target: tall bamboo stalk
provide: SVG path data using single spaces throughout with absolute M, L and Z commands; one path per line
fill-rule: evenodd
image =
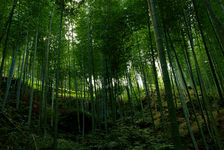
M 158 12 L 156 8 L 156 1 L 154 0 L 148 0 L 148 4 L 150 9 L 152 22 L 153 24 L 154 31 L 154 35 L 156 42 L 158 52 L 162 70 L 162 76 L 165 88 L 165 95 L 167 100 L 168 106 L 169 115 L 171 132 L 174 146 L 175 149 L 180 150 L 182 149 L 182 146 L 179 132 L 178 127 L 177 119 L 176 114 L 176 110 L 174 105 L 171 86 L 168 72 L 166 59 L 164 46 L 163 45 L 163 40 L 161 30 L 161 25 L 159 21 L 158 14 Z

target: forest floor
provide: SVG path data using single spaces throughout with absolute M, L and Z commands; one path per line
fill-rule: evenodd
M 87 134 L 83 137 L 80 133 L 76 134 L 70 133 L 59 128 L 58 149 L 61 150 L 110 150 L 112 149 L 117 150 L 121 150 L 125 149 L 129 150 L 137 150 L 150 149 L 154 150 L 165 149 L 172 149 L 172 145 L 168 139 L 164 139 L 159 129 L 155 130 L 151 130 L 152 124 L 149 117 L 144 117 L 147 119 L 142 120 L 141 114 L 137 114 L 134 118 L 128 117 L 122 120 L 118 120 L 113 124 L 109 124 L 110 127 L 107 136 L 104 129 L 99 130 L 99 129 L 93 132 L 85 133 Z M 53 141 L 53 137 L 50 133 L 52 129 L 49 129 L 50 132 L 43 138 L 43 134 L 40 132 L 38 118 L 37 114 L 34 113 L 32 123 L 32 127 L 28 129 L 27 123 L 28 107 L 23 107 L 18 111 L 14 108 L 15 103 L 8 103 L 7 113 L 0 113 L 0 149 L 3 150 L 50 150 Z M 24 101 L 21 106 L 26 105 Z
M 156 128 L 154 129 L 148 109 L 147 105 L 144 109 L 144 114 L 138 112 L 134 117 L 127 116 L 112 123 L 108 122 L 109 130 L 107 135 L 103 126 L 93 132 L 87 130 L 84 138 L 80 132 L 69 132 L 63 129 L 60 125 L 60 120 L 59 123 L 59 128 L 58 149 L 61 150 L 166 150 L 173 149 L 173 147 L 168 129 L 168 119 L 165 120 L 165 129 L 160 127 L 159 118 L 159 113 L 154 113 L 154 116 Z M 27 121 L 29 109 L 29 95 L 28 95 L 22 99 L 19 111 L 15 109 L 16 101 L 16 93 L 11 92 L 9 96 L 7 107 L 7 111 L 3 113 L 0 113 L 0 150 L 51 150 L 51 146 L 53 141 L 52 127 L 48 127 L 45 137 L 43 135 L 43 131 L 39 127 L 39 109 L 38 96 L 35 97 L 33 107 L 33 114 L 31 127 L 27 127 Z M 183 144 L 185 149 L 194 149 L 186 126 L 186 122 L 183 116 L 181 107 L 178 111 L 178 119 L 180 126 L 180 132 Z M 220 133 L 223 138 L 224 132 L 223 128 L 224 120 L 223 116 L 224 114 L 224 109 L 220 109 L 219 115 L 214 111 L 215 120 Z M 192 128 L 200 148 L 203 149 L 203 144 L 195 122 L 192 121 Z M 72 113 L 61 112 L 62 115 L 69 115 Z M 92 126 L 87 123 L 89 130 Z M 72 130 L 73 127 L 67 128 Z M 69 123 L 65 121 L 64 124 Z M 38 95 L 38 93 L 34 94 Z M 63 108 L 59 108 L 59 110 Z

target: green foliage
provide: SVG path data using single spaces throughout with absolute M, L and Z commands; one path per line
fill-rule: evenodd
M 191 149 L 196 148 L 190 143 L 197 143 L 200 149 L 222 149 L 222 143 L 223 127 L 219 127 L 222 121 L 217 114 L 222 113 L 224 89 L 224 67 L 224 27 L 223 2 L 218 0 L 122 0 L 19 0 L 1 0 L 0 7 L 0 53 L 1 60 L 0 93 L 1 107 L 2 105 L 2 98 L 6 97 L 7 102 L 5 111 L 0 118 L 0 149 L 35 149 L 37 144 L 38 149 L 51 149 L 53 141 L 57 140 L 57 123 L 54 124 L 55 130 L 51 128 L 55 120 L 59 120 L 58 149 L 106 149 L 131 149 L 135 150 L 148 149 L 173 149 L 179 138 L 171 144 L 171 134 L 165 131 L 179 130 L 175 124 L 180 123 L 179 127 L 183 144 L 186 148 Z M 27 127 L 28 109 L 32 110 L 31 127 Z M 21 75 L 21 89 L 17 95 L 17 84 Z M 196 140 L 188 135 L 191 127 L 196 137 Z M 19 109 L 15 109 L 17 97 L 21 105 Z M 29 105 L 29 99 L 33 96 L 33 105 Z M 94 131 L 90 132 L 91 125 L 97 127 Z M 173 125 L 171 128 L 167 126 L 171 121 Z M 136 109 L 136 115 L 132 115 L 134 108 Z M 91 118 L 97 121 L 92 125 Z M 175 106 L 171 106 L 173 97 Z M 60 24 L 62 11 L 62 27 Z M 24 55 L 23 67 L 21 59 Z M 31 91 L 33 78 L 33 94 Z M 177 119 L 172 120 L 177 113 Z M 36 34 L 38 34 L 37 41 L 35 42 Z M 58 52 L 59 46 L 60 41 L 60 55 Z M 153 128 L 153 119 L 156 124 Z M 11 65 L 14 59 L 15 65 Z M 166 117 L 170 114 L 170 120 Z M 164 114 L 164 125 L 162 120 Z M 49 55 L 45 52 L 49 50 Z M 7 82 L 12 84 L 7 86 Z M 34 58 L 36 49 L 36 58 Z

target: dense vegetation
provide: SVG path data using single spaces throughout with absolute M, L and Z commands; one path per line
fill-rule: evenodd
M 153 149 L 173 149 L 177 150 L 188 149 L 223 150 L 224 134 L 224 101 L 224 0 L 218 0 L 67 0 L 1 0 L 0 5 L 0 107 L 0 150 L 7 150 L 36 150 L 59 149 L 63 150 L 116 149 Z

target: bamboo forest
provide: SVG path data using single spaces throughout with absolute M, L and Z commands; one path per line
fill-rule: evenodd
M 224 150 L 224 0 L 0 0 L 0 150 L 195 150 Z

